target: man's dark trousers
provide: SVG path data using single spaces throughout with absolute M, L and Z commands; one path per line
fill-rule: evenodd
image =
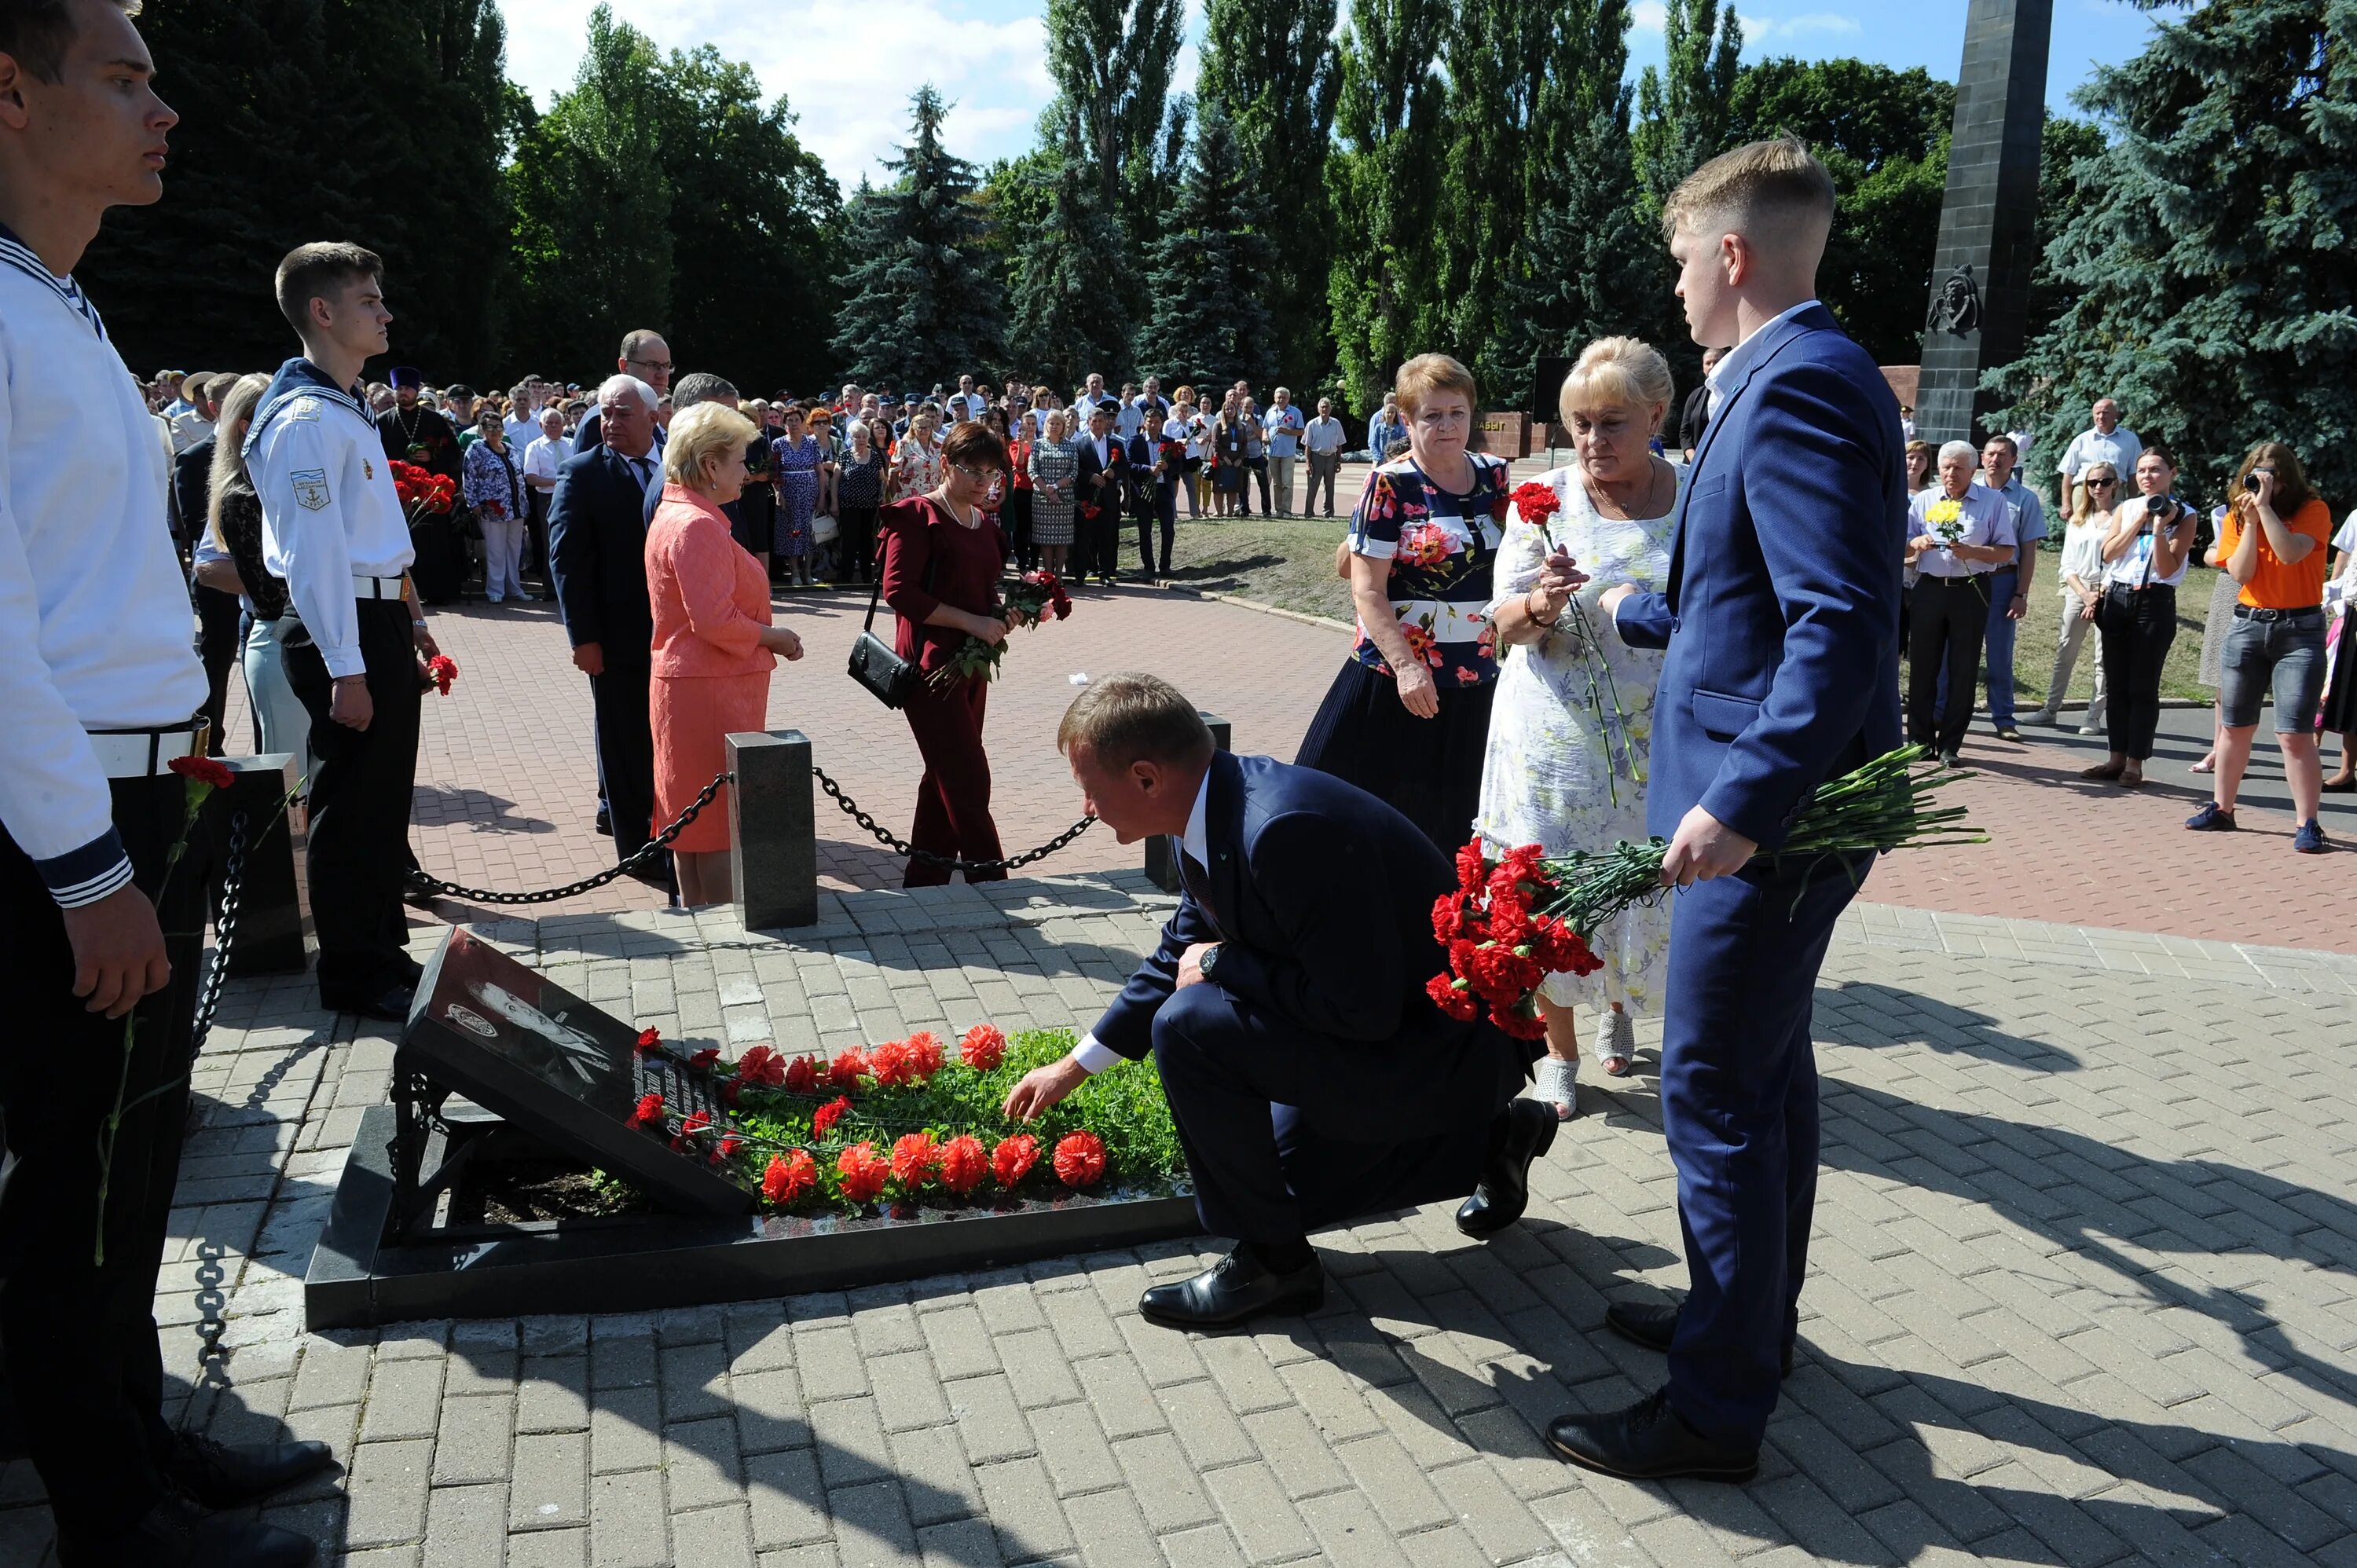
M 16 1047 L 0 1051 L 0 1116 L 5 1117 L 9 1156 L 0 1171 L 0 1340 L 25 1441 L 62 1535 L 84 1539 L 120 1532 L 166 1494 L 160 1466 L 174 1440 L 162 1417 L 163 1367 L 153 1306 L 188 1101 L 185 1079 L 200 968 L 200 934 L 218 801 L 200 822 L 167 886 L 163 868 L 182 827 L 186 787 L 178 777 L 114 782 L 113 816 L 141 890 L 156 898 L 172 972 L 168 986 L 140 1003 L 127 1079 L 124 1079 L 125 1021 L 91 1013 L 70 991 L 75 965 L 62 919 L 31 861 L 0 832 L 0 899 L 12 934 L 0 947 L 0 985 L 9 999 Z M 105 1208 L 105 1262 L 97 1265 L 99 1134 L 121 1084 L 126 1112 L 117 1133 Z
M 1153 546 L 1153 534 L 1158 520 L 1160 537 L 1159 572 L 1167 575 L 1171 569 L 1171 557 L 1175 535 L 1177 489 L 1175 484 L 1164 483 L 1156 485 L 1156 492 L 1151 499 L 1152 512 L 1139 514 L 1135 518 L 1142 567 L 1149 575 L 1157 570 Z
M 210 756 L 224 755 L 224 719 L 230 672 L 239 665 L 243 643 L 243 613 L 239 596 L 199 584 L 194 585 L 194 597 L 199 621 L 197 651 L 207 679 L 208 695 L 203 711 L 210 725 Z
M 1811 1029 L 1814 982 L 1836 920 L 1869 868 L 1871 857 L 1859 857 L 1847 868 L 1828 857 L 1813 869 L 1756 867 L 1674 893 L 1660 1091 L 1664 1130 L 1676 1172 L 1690 1285 L 1668 1361 L 1673 1406 L 1706 1435 L 1743 1447 L 1759 1443 L 1781 1389 L 1781 1354 L 1795 1332 L 1814 1200 L 1819 1144 L 1818 1082 Z
M 650 712 L 650 674 L 647 667 L 619 668 L 609 660 L 603 673 L 591 677 L 597 759 L 618 859 L 626 859 L 650 842 L 654 802 L 653 752 Z
M 1959 749 L 1969 730 L 1978 687 L 1982 649 L 1991 607 L 1986 576 L 1946 577 L 1925 575 L 1920 579 L 1911 596 L 1909 659 L 1908 735 L 1910 744 L 1934 746 L 1942 754 Z M 1939 686 L 1943 675 L 1952 693 L 1962 693 L 1940 712 Z
M 332 683 L 323 658 L 307 635 L 285 649 L 285 660 L 290 684 L 311 719 L 312 747 L 318 761 L 310 783 L 307 878 L 319 947 L 317 972 L 322 1002 L 335 1009 L 371 1001 L 414 977 L 405 952 L 407 925 L 402 902 L 420 720 L 420 691 L 407 603 L 397 598 L 358 601 L 359 640 L 374 714 L 365 732 L 331 719 Z
M 1303 508 L 1303 516 L 1312 515 L 1316 510 L 1316 499 L 1322 482 L 1326 497 L 1324 516 L 1334 516 L 1336 478 L 1340 462 L 1340 455 L 1338 451 L 1327 453 L 1310 453 L 1307 455 L 1308 487 Z

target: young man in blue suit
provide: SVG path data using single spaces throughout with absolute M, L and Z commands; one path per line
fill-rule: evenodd
M 1372 796 L 1320 772 L 1219 752 L 1195 707 L 1164 681 L 1124 673 L 1097 682 L 1070 707 L 1057 736 L 1092 810 L 1126 844 L 1156 832 L 1175 838 L 1185 892 L 1155 951 L 1071 1055 L 1026 1076 L 1007 1098 L 1008 1115 L 1037 1117 L 1093 1073 L 1153 1053 L 1186 1155 L 1205 1230 L 1238 1240 L 1232 1254 L 1199 1276 L 1146 1291 L 1140 1311 L 1153 1322 L 1182 1328 L 1228 1327 L 1267 1314 L 1310 1311 L 1323 1300 L 1323 1273 L 1307 1233 L 1354 1217 L 1471 1194 L 1457 1215 L 1465 1234 L 1486 1240 L 1522 1216 L 1530 1163 L 1550 1144 L 1556 1123 L 1552 1108 L 1517 1096 L 1538 1047 L 1511 1039 L 1487 1022 L 1452 1021 L 1427 996 L 1425 983 L 1448 966 L 1430 918 L 1435 901 L 1457 886 L 1452 865 L 1409 820 Z
M 1615 587 L 1602 601 L 1627 642 L 1668 650 L 1657 693 L 1648 807 L 1651 831 L 1670 840 L 1663 876 L 1675 886 L 1662 1071 L 1663 1123 L 1675 1166 L 1692 1290 L 1681 1306 L 1613 1305 L 1609 1326 L 1669 1357 L 1666 1387 L 1626 1411 L 1560 1417 L 1549 1430 L 1551 1445 L 1571 1462 L 1625 1477 L 1749 1478 L 1792 1348 L 1814 1195 L 1819 1107 L 1810 1020 L 1814 983 L 1835 924 L 1869 864 L 1822 865 L 1776 854 L 1794 815 L 1818 784 L 1900 744 L 1896 637 L 1906 510 L 1899 409 L 1874 363 L 1814 298 L 1814 276 L 1835 214 L 1831 177 L 1801 143 L 1789 139 L 1749 145 L 1708 162 L 1674 192 L 1663 215 L 1694 340 L 1735 344 L 1709 377 L 1714 407 L 1694 460 L 1663 595 Z

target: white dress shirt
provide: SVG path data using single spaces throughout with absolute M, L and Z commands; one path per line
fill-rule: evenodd
M 525 449 L 522 471 L 527 479 L 541 478 L 554 483 L 557 478 L 562 463 L 574 455 L 571 439 L 562 434 L 554 437 L 543 435 L 533 438 Z
M 191 648 L 189 600 L 167 528 L 167 453 L 132 375 L 78 285 L 49 274 L 36 253 L 0 229 L 0 714 L 6 720 L 7 753 L 0 770 L 0 825 L 41 872 L 54 899 L 67 908 L 93 903 L 130 883 L 133 869 L 113 828 L 110 788 L 88 731 L 186 725 L 206 697 L 205 675 Z
M 1738 354 L 1741 347 L 1801 313 L 1817 306 L 1820 302 L 1813 296 L 1787 308 L 1757 328 L 1724 357 L 1705 380 L 1710 395 L 1708 403 L 1709 417 L 1715 421 L 1726 395 L 1727 380 L 1731 369 L 1746 365 L 1749 362 Z
M 2100 463 L 2113 466 L 2123 485 L 2130 484 L 2144 446 L 2136 434 L 2124 426 L 2116 426 L 2107 434 L 2092 427 L 2076 435 L 2066 447 L 2056 471 L 2073 482 L 2087 467 Z
M 303 389 L 273 412 L 266 403 L 246 451 L 264 512 L 264 565 L 289 585 L 291 601 L 334 678 L 364 674 L 354 578 L 403 576 L 414 558 L 406 520 L 378 430 L 355 397 L 323 387 Z
M 511 416 L 503 421 L 505 438 L 511 451 L 521 454 L 525 453 L 532 443 L 541 437 L 539 423 L 536 415 Z
M 1208 796 L 1211 770 L 1207 768 L 1193 803 L 1186 828 L 1178 843 L 1179 851 L 1208 870 L 1210 863 L 1207 830 Z M 1092 1031 L 1084 1036 L 1071 1053 L 1069 1058 L 1092 1076 L 1127 1058 L 1098 1041 Z
M 1345 437 L 1343 425 L 1340 420 L 1330 416 L 1320 416 L 1310 420 L 1305 427 L 1304 445 L 1307 453 L 1314 456 L 1338 452 L 1341 449 Z

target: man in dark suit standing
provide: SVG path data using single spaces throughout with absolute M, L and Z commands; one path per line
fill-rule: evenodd
M 650 841 L 654 796 L 652 738 L 648 708 L 652 622 L 643 559 L 648 492 L 661 484 L 661 464 L 653 455 L 655 392 L 632 376 L 616 375 L 598 389 L 602 441 L 562 464 L 549 510 L 549 543 L 554 588 L 576 665 L 592 682 L 598 767 L 618 858 L 628 859 Z
M 1110 399 L 1105 404 L 1089 412 L 1089 434 L 1079 445 L 1075 493 L 1079 508 L 1095 508 L 1095 516 L 1077 515 L 1071 575 L 1076 582 L 1092 575 L 1107 585 L 1114 584 L 1128 459 L 1120 438 L 1113 433 Z
M 1158 421 L 1150 428 L 1142 428 L 1127 439 L 1124 448 L 1127 515 L 1133 521 L 1140 548 L 1142 573 L 1150 584 L 1157 569 L 1152 537 L 1158 519 L 1161 537 L 1160 571 L 1168 575 L 1175 534 L 1176 476 L 1162 471 Z
M 1871 860 L 1832 865 L 1775 854 L 1814 787 L 1900 744 L 1896 631 L 1907 508 L 1898 407 L 1878 368 L 1814 297 L 1814 278 L 1835 213 L 1835 189 L 1824 166 L 1792 138 L 1744 145 L 1706 164 L 1673 194 L 1663 216 L 1688 325 L 1696 342 L 1735 344 L 1714 375 L 1711 413 L 1684 495 L 1665 594 L 1616 586 L 1601 600 L 1627 643 L 1668 650 L 1656 694 L 1649 831 L 1669 840 L 1662 878 L 1675 885 L 1661 1080 L 1663 1128 L 1676 1170 L 1691 1290 L 1682 1305 L 1613 1305 L 1606 1320 L 1619 1334 L 1667 1353 L 1667 1386 L 1625 1411 L 1558 1418 L 1547 1435 L 1560 1456 L 1630 1478 L 1749 1478 L 1794 1343 L 1816 1181 L 1819 1101 L 1811 1026 L 1813 986 L 1834 928 Z
M 1705 349 L 1702 358 L 1703 381 L 1693 389 L 1684 405 L 1680 424 L 1680 438 L 1685 462 L 1692 464 L 1710 418 L 1713 392 L 1710 379 L 1726 354 L 1724 348 L 1714 345 Z
M 1457 886 L 1452 865 L 1408 819 L 1357 788 L 1316 771 L 1219 752 L 1195 707 L 1168 683 L 1146 674 L 1118 674 L 1092 683 L 1066 713 L 1057 738 L 1092 811 L 1126 844 L 1156 832 L 1176 839 L 1185 892 L 1155 951 L 1071 1055 L 1025 1076 L 1006 1101 L 1008 1115 L 1029 1119 L 1054 1104 L 1092 1074 L 1153 1053 L 1185 1153 L 1204 1228 L 1239 1242 L 1230 1257 L 1195 1278 L 1146 1291 L 1140 1310 L 1152 1322 L 1184 1328 L 1226 1327 L 1266 1314 L 1308 1311 L 1323 1301 L 1323 1273 L 1307 1233 L 1352 1218 L 1473 1193 L 1458 1211 L 1458 1228 L 1480 1240 L 1498 1233 L 1523 1213 L 1529 1164 L 1550 1144 L 1557 1122 L 1550 1107 L 1516 1097 L 1538 1047 L 1511 1039 L 1488 1022 L 1451 1020 L 1432 1003 L 1425 983 L 1448 963 L 1431 925 L 1434 902 Z
M 199 621 L 198 651 L 207 677 L 208 693 L 203 711 L 210 723 L 210 755 L 223 756 L 226 702 L 230 670 L 239 662 L 243 639 L 242 609 L 237 595 L 196 582 L 192 590 Z M 209 522 L 210 470 L 217 445 L 217 433 L 210 430 L 174 458 L 171 490 L 180 536 L 193 551 L 199 548 Z M 221 398 L 238 379 L 234 374 L 189 378 L 188 387 L 196 412 L 209 426 L 218 418 Z

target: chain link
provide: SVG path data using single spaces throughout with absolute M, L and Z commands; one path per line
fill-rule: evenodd
M 496 905 L 535 905 L 571 897 L 606 885 L 625 875 L 655 864 L 658 856 L 710 805 L 722 786 L 733 781 L 734 774 L 725 769 L 717 774 L 670 824 L 637 852 L 612 867 L 580 881 L 552 889 L 519 893 L 471 888 L 413 870 L 407 885 L 447 896 Z
M 250 821 L 249 812 L 240 809 L 231 818 L 224 862 L 221 899 L 214 921 L 215 929 L 212 961 L 199 993 L 190 1050 L 191 1058 L 202 1049 L 221 996 L 233 948 L 240 910 Z
M 1092 815 L 1083 815 L 1071 827 L 1038 847 L 1016 856 L 974 862 L 917 849 L 877 823 L 871 814 L 861 809 L 826 772 L 813 764 L 812 770 L 822 789 L 845 813 L 887 847 L 919 863 L 966 873 L 969 878 L 979 873 L 1017 870 L 1044 858 L 1069 845 L 1098 820 Z

